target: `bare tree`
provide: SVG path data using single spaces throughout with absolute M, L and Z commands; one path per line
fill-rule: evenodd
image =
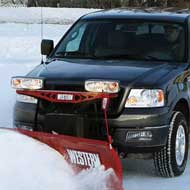
M 101 8 L 105 9 L 110 8 L 125 6 L 125 7 L 129 6 L 136 7 L 136 6 L 141 7 L 164 7 L 162 8 L 169 7 L 190 7 L 190 0 L 28 0 L 28 6 L 46 6 L 55 7 L 59 5 L 61 7 L 75 7 L 94 8 Z M 14 2 L 15 2 L 15 0 L 11 0 Z M 20 2 L 22 1 L 24 0 L 20 0 Z

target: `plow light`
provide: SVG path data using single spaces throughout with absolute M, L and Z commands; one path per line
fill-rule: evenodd
M 20 89 L 35 90 L 41 89 L 43 86 L 43 81 L 42 79 L 30 78 L 25 78 L 15 77 L 13 78 L 12 78 L 11 82 L 11 86 L 16 89 Z
M 119 83 L 115 81 L 107 81 L 91 80 L 87 80 L 89 81 L 85 81 L 85 90 L 89 91 L 90 92 L 97 92 L 112 93 L 118 93 L 119 91 Z

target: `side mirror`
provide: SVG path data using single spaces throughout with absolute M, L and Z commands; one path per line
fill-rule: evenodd
M 51 40 L 44 39 L 43 41 L 42 39 L 41 46 L 41 54 L 44 55 L 49 56 L 52 51 L 54 48 L 54 42 L 55 41 Z

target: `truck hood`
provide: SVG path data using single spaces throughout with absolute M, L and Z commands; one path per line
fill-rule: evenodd
M 160 82 L 160 78 L 162 80 L 177 66 L 174 64 L 170 64 L 161 62 L 157 62 L 145 61 L 147 62 L 140 61 L 106 60 L 75 60 L 71 60 L 65 59 L 63 60 L 54 60 L 47 64 L 41 65 L 34 69 L 28 76 L 35 77 L 42 77 L 48 80 L 62 80 L 65 82 L 70 81 L 83 82 L 89 79 L 97 79 L 118 80 L 121 84 L 126 85 L 132 84 L 145 85 L 151 85 Z

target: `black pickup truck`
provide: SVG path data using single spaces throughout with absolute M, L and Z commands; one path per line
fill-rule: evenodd
M 52 40 L 43 40 L 41 46 L 42 54 L 47 56 L 46 61 L 39 65 L 24 77 L 17 77 L 12 79 L 12 86 L 23 85 L 22 88 L 39 89 L 50 91 L 98 92 L 117 93 L 117 97 L 111 100 L 108 112 L 109 126 L 113 141 L 113 145 L 124 158 L 129 154 L 151 154 L 159 174 L 164 177 L 172 177 L 181 175 L 184 171 L 187 164 L 189 139 L 190 79 L 190 17 L 188 13 L 178 11 L 172 12 L 144 10 L 135 9 L 131 10 L 125 9 L 115 9 L 113 10 L 100 11 L 83 16 L 67 31 L 55 48 Z M 76 105 L 68 104 L 54 103 L 50 101 L 25 95 L 17 94 L 17 100 L 14 110 L 14 126 L 18 128 L 53 133 L 64 134 L 99 139 L 105 138 L 107 132 L 100 127 L 103 123 L 103 116 L 100 101 L 85 102 Z M 72 96 L 67 94 L 56 97 L 60 99 L 72 100 Z M 21 85 L 17 79 L 23 81 Z

